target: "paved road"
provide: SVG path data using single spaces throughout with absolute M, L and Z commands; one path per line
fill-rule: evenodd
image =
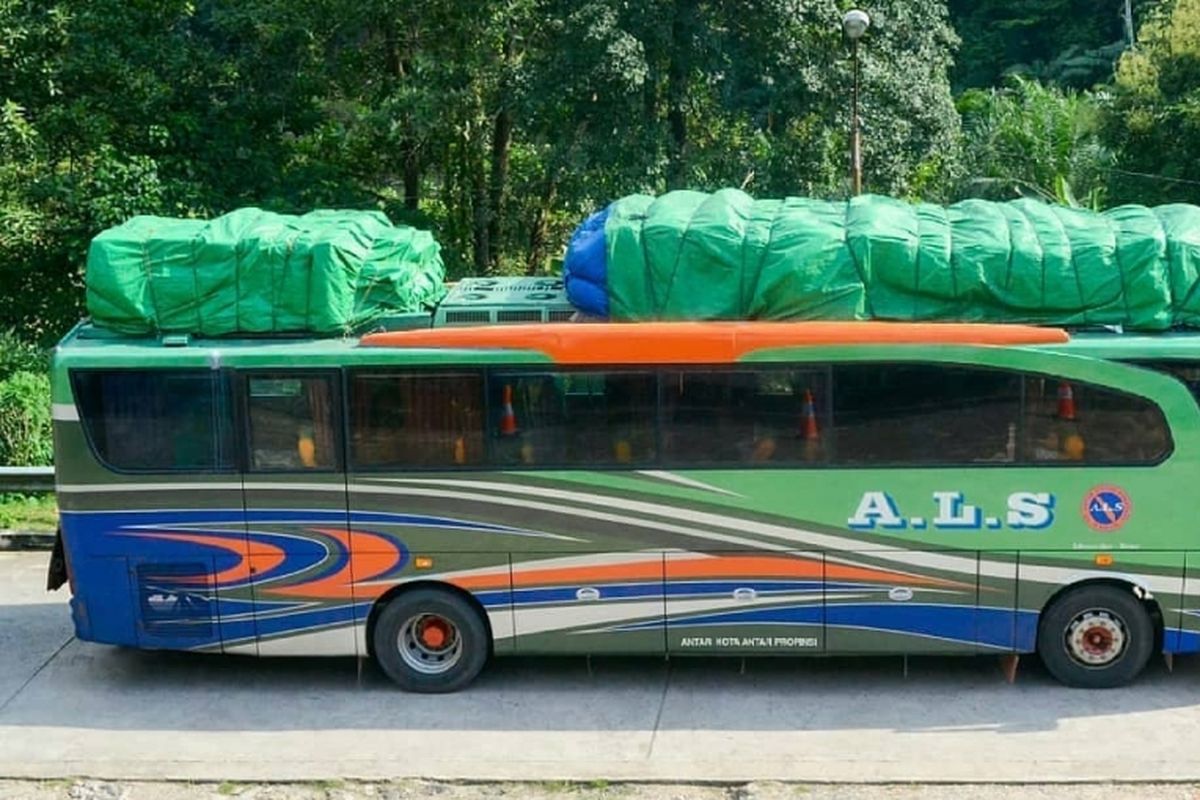
M 590 675 L 584 659 L 500 660 L 469 691 L 451 696 L 410 696 L 395 690 L 368 664 L 359 678 L 354 660 L 269 660 L 128 651 L 73 641 L 63 595 L 41 592 L 47 553 L 0 553 L 0 777 L 175 778 L 201 780 L 296 780 L 417 777 L 450 779 L 746 781 L 963 781 L 1200 780 L 1200 659 L 1179 660 L 1173 675 L 1157 662 L 1137 686 L 1123 691 L 1090 692 L 1060 688 L 1035 664 L 1023 664 L 1016 686 L 1003 683 L 995 659 L 911 659 L 907 678 L 899 658 L 748 661 L 743 675 L 739 660 L 595 660 Z

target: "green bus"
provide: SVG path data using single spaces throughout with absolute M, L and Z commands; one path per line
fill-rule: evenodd
M 57 348 L 53 364 L 56 475 L 62 527 L 51 583 L 71 582 L 73 620 L 80 639 L 126 646 L 260 655 L 371 656 L 404 690 L 451 691 L 469 684 L 493 655 L 569 653 L 642 655 L 1039 654 L 1051 674 L 1074 687 L 1112 687 L 1133 681 L 1155 651 L 1170 655 L 1200 650 L 1200 536 L 1189 494 L 1200 464 L 1200 335 L 1148 336 L 997 325 L 860 322 L 485 325 L 429 328 L 332 339 L 124 337 L 81 323 Z

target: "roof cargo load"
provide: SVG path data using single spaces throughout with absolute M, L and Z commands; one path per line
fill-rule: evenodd
M 585 221 L 574 233 L 563 265 L 569 300 L 584 313 L 620 320 L 741 319 L 792 320 L 849 320 L 870 319 L 1011 322 L 1074 326 L 1117 325 L 1130 329 L 1161 330 L 1176 326 L 1200 326 L 1200 208 L 1191 205 L 1125 206 L 1099 213 L 1023 199 L 1006 202 L 968 200 L 949 206 L 914 204 L 869 194 L 838 202 L 799 198 L 755 200 L 739 190 L 727 189 L 711 194 L 681 190 L 658 197 L 635 195 L 618 200 Z
M 184 333 L 206 336 L 300 332 L 333 335 L 360 328 L 383 315 L 418 311 L 437 302 L 445 292 L 440 247 L 429 232 L 392 224 L 381 212 L 320 210 L 294 217 L 247 207 L 209 221 L 139 216 L 94 237 L 89 250 L 86 277 L 88 310 L 96 324 L 125 334 Z

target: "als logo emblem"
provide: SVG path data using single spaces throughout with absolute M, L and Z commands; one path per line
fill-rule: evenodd
M 1054 521 L 1055 497 L 1052 493 L 1022 491 L 1009 494 L 1004 514 L 987 514 L 982 507 L 970 502 L 962 491 L 939 490 L 932 492 L 933 507 L 936 513 L 932 518 L 923 515 L 910 517 L 905 515 L 890 493 L 882 491 L 864 492 L 854 513 L 847 521 L 848 528 L 859 530 L 902 530 L 908 528 L 913 530 L 956 531 L 990 529 L 1038 530 L 1050 527 Z
M 1110 485 L 1101 485 L 1095 487 L 1086 493 L 1082 507 L 1082 516 L 1087 525 L 1097 531 L 1106 532 L 1118 529 L 1128 521 L 1132 511 L 1132 503 L 1127 493 L 1121 488 Z

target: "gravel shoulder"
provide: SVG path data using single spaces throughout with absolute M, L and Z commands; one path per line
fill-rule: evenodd
M 499 797 L 534 800 L 958 800 L 967 796 L 975 800 L 1008 800 L 1012 798 L 1058 800 L 1187 800 L 1200 799 L 1200 784 L 1032 784 L 1010 785 L 949 784 L 853 785 L 761 783 L 728 785 L 592 783 L 545 782 L 541 783 L 447 783 L 423 781 L 379 782 L 252 783 L 117 782 L 95 781 L 0 781 L 0 796 L 9 800 L 224 800 L 229 797 L 247 800 L 488 800 Z

